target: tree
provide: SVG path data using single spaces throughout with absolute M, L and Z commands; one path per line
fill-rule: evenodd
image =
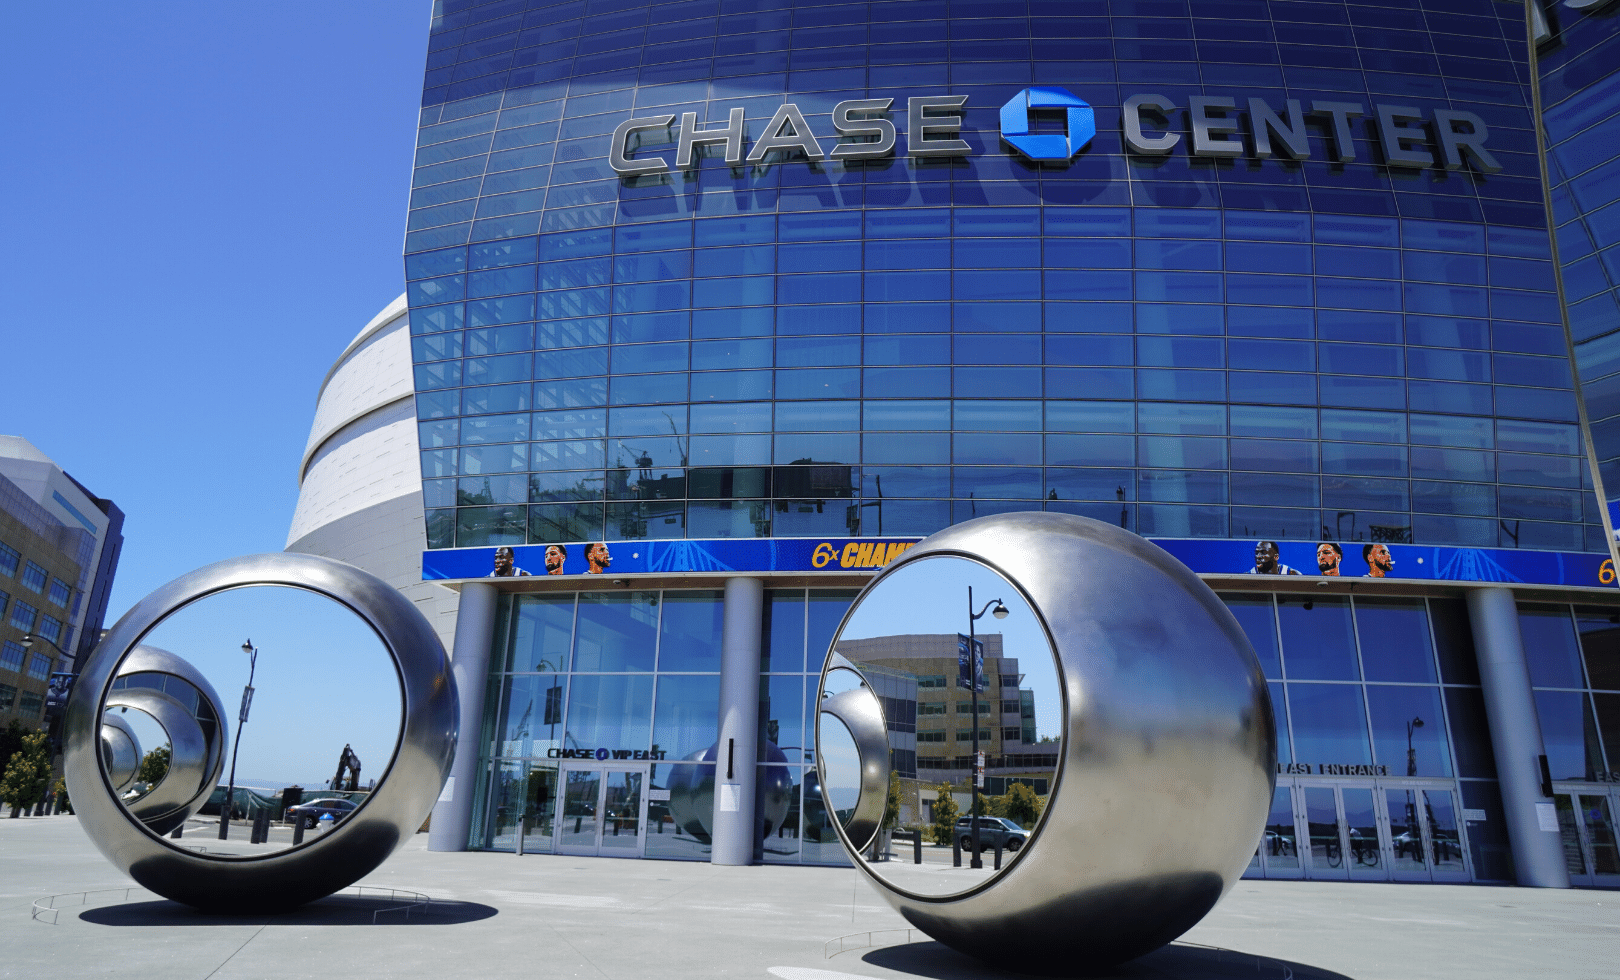
M 43 800 L 49 783 L 50 773 L 50 759 L 46 733 L 40 732 L 22 737 L 23 748 L 13 753 L 0 780 L 0 801 L 12 807 L 13 818 Z
M 998 815 L 1011 819 L 1028 829 L 1039 817 L 1043 807 L 1042 801 L 1028 784 L 1020 782 L 1013 782 L 1008 785 L 1007 792 L 998 799 L 1000 812 Z
M 143 782 L 151 786 L 155 786 L 165 778 L 169 769 L 171 758 L 171 749 L 167 746 L 159 746 L 146 754 L 141 763 L 137 775 L 137 781 Z
M 56 781 L 55 788 L 57 802 L 58 800 L 57 812 L 62 813 L 72 814 L 73 812 L 71 801 L 68 794 L 68 789 L 64 778 L 59 777 Z
M 23 748 L 23 738 L 30 732 L 23 728 L 18 720 L 14 719 L 0 732 L 0 766 L 13 755 Z
M 887 794 L 886 806 L 881 825 L 883 830 L 893 830 L 898 824 L 903 799 L 901 782 L 897 771 L 891 770 Z
M 960 811 L 952 796 L 954 787 L 948 782 L 942 782 L 937 789 L 935 802 L 933 808 L 933 838 L 935 843 L 950 843 Z

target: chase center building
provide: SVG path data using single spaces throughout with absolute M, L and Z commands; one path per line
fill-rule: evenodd
M 878 2 L 441 0 L 434 6 L 405 257 L 426 534 L 421 575 L 460 591 L 454 653 L 463 693 L 463 751 L 433 820 L 434 846 L 772 863 L 844 861 L 813 783 L 813 696 L 828 640 L 858 587 L 917 538 L 974 516 L 1043 509 L 1118 523 L 1166 547 L 1224 595 L 1265 662 L 1278 718 L 1278 793 L 1253 876 L 1611 886 L 1620 882 L 1613 826 L 1620 775 L 1620 612 L 1602 492 L 1571 357 L 1537 131 L 1530 11 L 1521 3 L 1456 0 L 885 0 Z M 917 785 L 967 778 L 965 749 L 918 740 Z M 770 824 L 765 788 L 787 785 L 792 799 Z

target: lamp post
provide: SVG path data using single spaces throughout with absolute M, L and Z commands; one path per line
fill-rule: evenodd
M 1423 727 L 1425 723 L 1421 717 L 1415 716 L 1406 725 L 1408 743 L 1407 760 L 1407 777 L 1415 777 L 1417 773 L 1413 736 L 1416 729 Z M 1407 789 L 1408 834 L 1415 834 L 1418 829 L 1414 790 Z M 1414 848 L 1414 855 L 1421 859 L 1423 852 L 1422 844 L 1418 843 Z
M 979 723 L 979 688 L 981 660 L 977 651 L 976 630 L 974 624 L 988 612 L 1000 621 L 1010 614 L 1000 598 L 988 602 L 975 613 L 972 587 L 968 586 L 968 608 L 970 629 L 968 650 L 969 662 L 969 686 L 972 696 L 972 722 L 973 726 L 970 817 L 972 849 L 970 867 L 976 869 L 982 868 L 983 864 L 981 856 L 978 807 L 979 793 L 979 777 L 978 764 L 980 740 Z
M 1415 717 L 1407 723 L 1408 750 L 1407 755 L 1407 777 L 1413 777 L 1417 775 L 1413 737 L 1416 729 L 1423 727 L 1425 723 L 1421 717 Z
M 237 731 L 233 743 L 232 753 L 227 793 L 221 807 L 218 839 L 226 840 L 228 835 L 230 815 L 234 805 L 234 782 L 236 759 L 243 727 L 248 718 L 253 692 L 253 680 L 256 666 L 257 649 L 248 638 L 240 649 L 250 657 L 250 672 L 248 682 L 244 689 L 239 715 Z

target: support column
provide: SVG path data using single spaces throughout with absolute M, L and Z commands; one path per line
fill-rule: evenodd
M 480 748 L 479 744 L 498 592 L 493 584 L 466 583 L 461 587 L 451 664 L 452 674 L 457 685 L 459 710 L 458 740 L 450 775 L 433 810 L 428 847 L 429 851 L 463 851 L 467 849 Z
M 751 865 L 754 853 L 759 691 L 764 583 L 759 578 L 735 577 L 725 582 L 719 719 L 719 739 L 717 747 L 711 863 L 717 865 Z
M 1555 819 L 1550 830 L 1542 829 L 1541 815 L 1552 808 L 1552 800 L 1542 793 L 1540 761 L 1544 748 L 1525 657 L 1514 596 L 1510 588 L 1495 586 L 1469 590 L 1467 600 L 1484 700 L 1518 884 L 1522 886 L 1568 888 L 1570 883 Z

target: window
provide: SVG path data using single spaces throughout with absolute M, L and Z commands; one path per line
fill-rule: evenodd
M 918 715 L 942 715 L 946 713 L 946 705 L 942 703 L 919 703 L 917 709 Z
M 43 699 L 39 693 L 24 691 L 21 696 L 21 701 L 18 712 L 27 717 L 37 716 L 41 712 L 43 705 Z
M 49 594 L 50 602 L 65 609 L 71 597 L 71 587 L 61 580 L 53 578 L 50 584 Z
M 37 633 L 44 638 L 60 646 L 63 624 L 58 620 L 48 615 L 43 615 L 41 619 Z
M 6 640 L 0 648 L 0 668 L 16 672 L 21 672 L 24 661 L 25 649 L 16 641 Z
M 19 599 L 13 602 L 9 622 L 15 628 L 24 632 L 33 632 L 38 610 L 35 607 Z
M 917 684 L 919 689 L 934 688 L 943 688 L 947 687 L 945 675 L 926 675 L 917 677 Z
M 0 592 L 0 614 L 4 613 L 9 598 L 8 594 L 4 592 Z
M 32 592 L 39 593 L 43 592 L 49 577 L 45 569 L 31 561 L 27 561 L 21 579 L 21 583 Z
M 1017 728 L 1002 728 L 1002 739 L 1005 741 L 1020 741 L 1021 729 Z
M 19 565 L 20 554 L 17 550 L 0 541 L 0 571 L 9 576 L 15 576 Z
M 920 731 L 916 733 L 916 738 L 919 743 L 943 743 L 945 740 L 945 731 Z
M 1001 674 L 999 678 L 1000 685 L 1005 688 L 1017 688 L 1020 680 L 1019 675 L 1013 674 Z
M 47 680 L 51 672 L 52 660 L 50 656 L 34 653 L 29 658 L 28 672 L 29 677 L 40 680 Z
M 17 692 L 17 688 L 13 686 L 4 684 L 0 684 L 0 710 L 8 710 L 12 708 L 15 703 Z
M 1001 709 L 1002 713 L 1018 713 L 1020 709 L 1020 702 L 1017 700 L 1003 700 L 1001 703 Z
M 958 714 L 973 714 L 973 708 L 971 702 L 962 702 L 955 705 L 955 712 Z M 983 715 L 989 715 L 991 712 L 991 703 L 987 701 L 980 701 L 978 708 L 978 714 Z

